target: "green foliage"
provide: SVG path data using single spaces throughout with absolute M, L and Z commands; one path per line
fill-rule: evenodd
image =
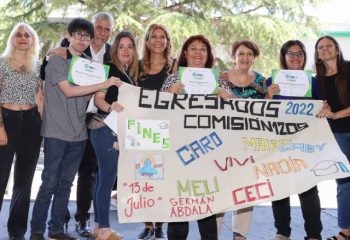
M 37 30 L 42 42 L 43 54 L 50 47 L 57 45 L 65 33 L 66 24 L 71 17 L 81 16 L 90 19 L 93 14 L 100 11 L 106 11 L 112 13 L 115 19 L 114 31 L 128 30 L 135 34 L 141 47 L 144 34 L 149 24 L 154 23 L 160 23 L 166 26 L 171 34 L 175 56 L 179 53 L 183 42 L 188 36 L 195 34 L 202 34 L 208 37 L 215 48 L 218 59 L 217 63 L 220 68 L 230 68 L 233 64 L 230 56 L 231 46 L 234 41 L 244 39 L 249 39 L 255 42 L 260 46 L 262 54 L 256 61 L 254 68 L 269 76 L 271 69 L 278 66 L 277 62 L 279 50 L 282 43 L 289 39 L 296 39 L 313 38 L 318 23 L 312 17 L 305 15 L 304 8 L 305 4 L 314 5 L 321 1 L 315 0 L 213 0 L 209 1 L 197 0 L 147 0 L 143 1 L 135 0 L 29 0 L 6 0 L 0 7 L 1 14 L 0 19 L 0 52 L 4 49 L 10 31 L 17 22 L 24 21 L 29 23 Z M 48 16 L 57 15 L 57 12 L 61 12 L 62 17 L 65 17 L 65 21 L 58 21 Z

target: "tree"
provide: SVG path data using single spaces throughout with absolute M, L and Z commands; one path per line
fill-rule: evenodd
M 43 53 L 49 47 L 56 45 L 65 33 L 66 22 L 54 21 L 47 16 L 61 10 L 63 16 L 73 8 L 78 9 L 74 17 L 78 15 L 89 18 L 98 11 L 109 11 L 115 18 L 114 32 L 126 29 L 134 33 L 141 45 L 144 33 L 148 25 L 154 22 L 165 24 L 171 34 L 175 52 L 179 52 L 183 42 L 188 36 L 195 34 L 202 34 L 208 37 L 215 47 L 219 65 L 223 68 L 230 67 L 232 63 L 230 57 L 231 44 L 236 40 L 249 39 L 255 42 L 260 46 L 262 54 L 254 66 L 268 76 L 272 68 L 278 67 L 277 63 L 279 50 L 282 43 L 289 39 L 295 39 L 314 38 L 317 22 L 311 17 L 305 14 L 304 9 L 306 5 L 314 5 L 321 1 L 313 0 L 215 0 L 211 1 L 193 0 L 148 0 L 144 1 L 132 0 L 98 0 L 7 0 L 0 9 L 4 14 L 0 16 L 0 29 L 2 33 L 0 40 L 0 50 L 3 50 L 10 30 L 14 24 L 20 21 L 25 21 L 31 24 L 38 32 L 43 44 Z

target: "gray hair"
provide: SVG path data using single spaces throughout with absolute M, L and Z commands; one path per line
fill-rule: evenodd
M 95 27 L 96 21 L 100 19 L 107 20 L 111 23 L 111 29 L 113 29 L 114 23 L 114 19 L 112 15 L 110 13 L 106 12 L 99 12 L 94 15 L 93 14 L 92 21 L 92 22 Z

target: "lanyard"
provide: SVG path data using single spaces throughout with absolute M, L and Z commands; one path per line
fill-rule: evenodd
M 123 73 L 127 78 L 128 79 L 130 84 L 134 85 L 133 81 L 131 80 L 129 76 L 123 68 L 121 66 L 121 69 Z

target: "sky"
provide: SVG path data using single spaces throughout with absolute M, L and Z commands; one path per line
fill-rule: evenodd
M 314 9 L 308 9 L 308 12 L 317 17 L 318 17 L 321 23 L 349 23 L 350 25 L 350 16 L 349 12 L 350 8 L 350 1 L 346 0 L 326 0 Z

